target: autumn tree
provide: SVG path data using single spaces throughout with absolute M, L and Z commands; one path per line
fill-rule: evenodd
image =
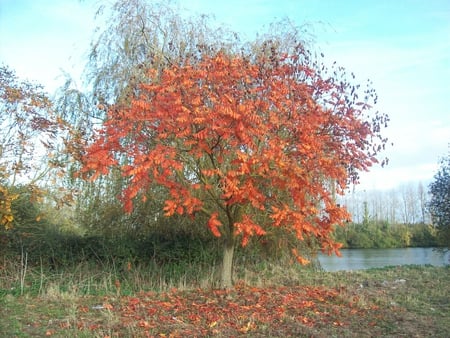
M 349 217 L 347 211 L 335 203 L 333 193 L 342 194 L 348 183 L 357 180 L 357 172 L 370 168 L 386 141 L 378 134 L 388 118 L 377 113 L 370 119 L 365 113 L 370 107 L 368 101 L 373 92 L 367 91 L 366 101 L 358 102 L 349 90 L 349 84 L 340 79 L 324 76 L 310 65 L 311 56 L 301 43 L 292 46 L 288 55 L 274 41 L 266 41 L 260 45 L 259 53 L 237 55 L 220 51 L 215 54 L 189 58 L 182 64 L 173 64 L 161 70 L 149 69 L 146 82 L 141 84 L 129 104 L 119 104 L 110 108 L 105 121 L 84 153 L 82 174 L 93 180 L 117 167 L 128 181 L 121 197 L 127 211 L 131 211 L 135 202 L 146 198 L 146 189 L 155 183 L 166 188 L 169 196 L 165 202 L 164 210 L 166 217 L 177 214 L 192 217 L 203 214 L 208 216 L 207 226 L 213 234 L 223 240 L 223 255 L 221 285 L 227 287 L 231 285 L 234 248 L 238 239 L 244 247 L 252 236 L 263 236 L 278 228 L 293 234 L 300 240 L 315 238 L 320 242 L 323 252 L 338 252 L 339 246 L 330 236 L 335 225 L 343 224 Z M 301 263 L 306 264 L 307 260 L 293 248 L 293 253 Z
M 83 78 L 86 85 L 78 84 L 69 77 L 57 93 L 56 108 L 61 117 L 69 123 L 70 127 L 65 143 L 65 150 L 60 152 L 61 163 L 66 163 L 67 175 L 78 170 L 81 151 L 94 129 L 105 120 L 110 105 L 128 104 L 139 89 L 139 84 L 146 81 L 148 68 L 159 72 L 173 65 L 182 65 L 188 60 L 200 59 L 202 55 L 212 55 L 222 49 L 238 52 L 239 46 L 237 37 L 231 32 L 221 27 L 215 27 L 207 15 L 193 16 L 183 12 L 173 1 L 119 0 L 113 2 L 102 0 L 95 16 L 100 27 L 93 34 Z M 111 233 L 118 232 L 127 227 L 126 215 L 121 215 L 119 222 L 109 222 L 110 210 L 120 213 L 116 197 L 127 183 L 119 172 L 113 170 L 94 184 L 80 180 L 73 181 L 69 176 L 67 187 L 78 192 L 77 204 L 79 220 L 83 225 L 93 224 L 99 229 L 91 229 L 100 232 L 108 228 Z M 141 210 L 146 206 L 151 217 L 142 217 L 141 224 L 155 218 L 153 209 L 162 205 L 166 195 L 159 187 L 154 187 L 148 194 L 154 197 L 142 205 Z M 119 159 L 123 165 L 127 161 L 126 156 Z M 103 219 L 98 217 L 103 214 Z
M 13 217 L 11 209 L 11 202 L 19 196 L 11 193 L 9 188 L 15 185 L 20 180 L 20 184 L 27 184 L 36 194 L 38 190 L 36 184 L 47 172 L 48 166 L 40 160 L 53 148 L 58 124 L 51 110 L 52 105 L 49 99 L 40 86 L 26 81 L 19 80 L 13 71 L 5 66 L 0 66 L 0 184 L 0 224 L 7 228 L 12 226 Z
M 429 189 L 431 196 L 431 198 L 428 204 L 428 208 L 432 218 L 433 224 L 435 224 L 438 230 L 439 239 L 440 243 L 448 249 L 450 246 L 450 154 L 447 157 L 442 159 L 440 168 L 434 177 L 434 181 L 430 184 Z

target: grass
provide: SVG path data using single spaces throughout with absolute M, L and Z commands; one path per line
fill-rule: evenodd
M 87 264 L 76 265 L 70 272 L 62 270 L 51 273 L 39 268 L 29 268 L 21 290 L 20 284 L 23 272 L 11 263 L 4 263 L 0 272 L 0 336 L 13 337 L 51 336 L 56 337 L 221 337 L 240 336 L 263 337 L 370 337 L 374 336 L 393 337 L 450 337 L 450 267 L 407 266 L 346 272 L 329 272 L 306 270 L 294 265 L 277 266 L 268 264 L 252 269 L 240 269 L 236 271 L 238 281 L 232 290 L 214 289 L 214 269 L 206 270 L 201 275 L 184 274 L 177 269 L 177 275 L 162 277 L 164 272 L 154 267 L 110 267 L 104 270 L 95 269 Z

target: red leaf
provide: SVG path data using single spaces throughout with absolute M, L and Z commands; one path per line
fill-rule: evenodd
M 212 214 L 208 222 L 208 226 L 214 236 L 219 237 L 221 237 L 221 234 L 218 228 L 218 226 L 219 228 L 222 224 L 218 218 L 218 213 L 216 212 Z

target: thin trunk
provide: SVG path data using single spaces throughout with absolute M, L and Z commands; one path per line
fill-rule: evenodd
M 220 283 L 222 288 L 228 288 L 232 287 L 233 283 L 233 278 L 232 274 L 233 270 L 233 259 L 235 246 L 234 223 L 237 216 L 236 212 L 239 212 L 240 209 L 236 209 L 232 210 L 231 206 L 226 206 L 226 214 L 228 222 L 225 241 L 223 245 L 223 259 L 222 264 L 221 279 Z
M 222 288 L 228 288 L 232 287 L 233 283 L 232 278 L 233 265 L 234 247 L 235 247 L 234 243 L 234 239 L 232 234 L 229 239 L 225 241 L 223 249 L 223 259 L 222 264 L 221 279 L 220 283 Z

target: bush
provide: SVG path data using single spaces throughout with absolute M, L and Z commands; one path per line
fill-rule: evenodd
M 344 248 L 389 248 L 412 247 L 433 247 L 438 245 L 435 229 L 429 225 L 421 224 L 403 225 L 405 224 L 395 224 L 391 225 L 384 221 L 380 222 L 370 221 L 364 224 L 359 224 L 349 223 L 345 228 L 340 227 L 336 229 L 334 235 L 336 240 L 343 244 Z

